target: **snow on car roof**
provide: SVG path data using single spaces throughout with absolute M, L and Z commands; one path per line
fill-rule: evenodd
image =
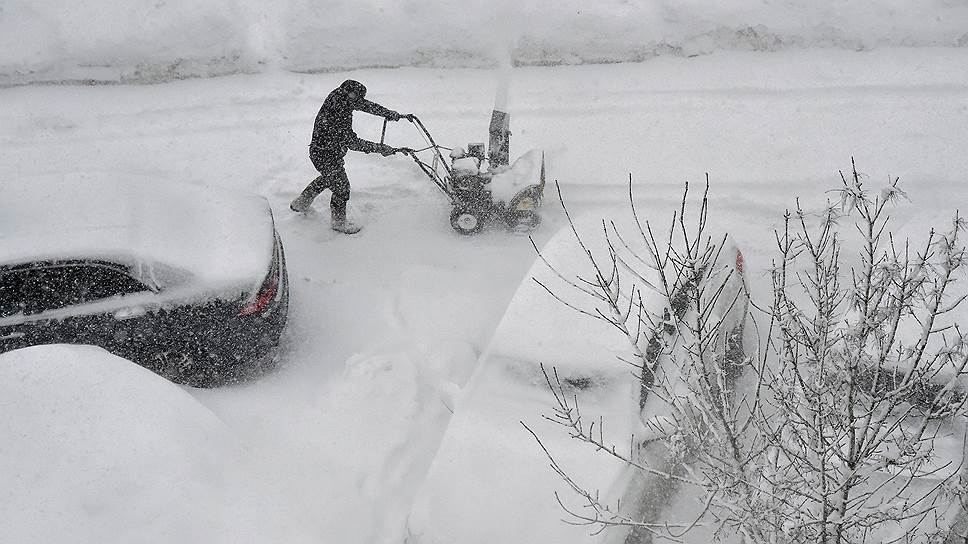
M 261 281 L 268 269 L 271 258 L 273 235 L 268 204 L 262 197 L 236 194 L 221 189 L 116 173 L 105 174 L 30 177 L 6 183 L 0 196 L 0 265 L 54 260 L 99 259 L 135 267 L 157 264 L 188 274 L 196 281 L 212 286 L 247 285 Z

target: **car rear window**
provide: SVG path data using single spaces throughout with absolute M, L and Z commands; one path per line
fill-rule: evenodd
M 114 266 L 100 264 L 53 264 L 4 270 L 0 270 L 0 317 L 22 314 L 30 315 L 120 295 L 146 291 L 146 287 Z

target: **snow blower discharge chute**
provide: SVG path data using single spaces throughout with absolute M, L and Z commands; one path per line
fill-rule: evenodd
M 508 113 L 495 109 L 492 114 L 489 130 L 488 153 L 485 157 L 485 143 L 469 143 L 467 149 L 439 146 L 422 122 L 415 116 L 409 117 L 427 144 L 424 148 L 414 150 L 410 155 L 421 169 L 452 202 L 451 225 L 457 232 L 467 235 L 479 233 L 490 220 L 502 221 L 512 231 L 526 233 L 537 227 L 541 219 L 538 213 L 542 202 L 545 183 L 544 153 L 534 149 L 515 160 L 513 165 L 509 165 L 510 117 Z M 384 120 L 384 135 L 387 126 Z

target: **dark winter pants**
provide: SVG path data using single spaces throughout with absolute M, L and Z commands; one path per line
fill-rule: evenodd
M 321 175 L 315 179 L 303 190 L 302 195 L 307 197 L 311 200 L 315 198 L 326 189 L 332 189 L 331 207 L 335 212 L 345 216 L 346 203 L 350 197 L 350 184 L 345 170 L 343 157 L 346 151 L 319 148 L 310 148 L 310 158 L 314 166 Z

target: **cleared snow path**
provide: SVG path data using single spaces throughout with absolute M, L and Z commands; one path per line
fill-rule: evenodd
M 450 231 L 446 202 L 407 158 L 349 154 L 348 169 L 354 188 L 349 213 L 366 227 L 353 239 L 329 231 L 325 196 L 315 204 L 322 213 L 310 218 L 292 216 L 286 204 L 315 174 L 305 155 L 312 120 L 324 95 L 348 76 L 366 82 L 370 98 L 398 111 L 417 113 L 444 146 L 484 140 L 496 81 L 490 71 L 401 69 L 314 75 L 281 73 L 176 82 L 157 86 L 52 86 L 0 89 L 0 181 L 41 173 L 70 174 L 99 170 L 218 185 L 259 193 L 269 198 L 285 243 L 292 284 L 292 309 L 281 369 L 257 383 L 215 391 L 189 391 L 231 428 L 248 451 L 248 472 L 269 506 L 247 514 L 258 521 L 250 541 L 399 543 L 415 491 L 430 464 L 450 416 L 453 403 L 534 257 L 528 240 L 496 229 L 468 240 Z M 709 171 L 713 204 L 710 221 L 731 232 L 746 255 L 755 289 L 763 289 L 763 270 L 773 246 L 771 229 L 800 194 L 807 206 L 820 205 L 853 155 L 874 184 L 899 175 L 914 201 L 894 214 L 902 224 L 918 229 L 940 225 L 953 208 L 968 204 L 963 191 L 968 164 L 968 48 L 883 50 L 861 53 L 828 50 L 719 54 L 694 59 L 662 58 L 644 64 L 515 69 L 511 89 L 512 157 L 541 145 L 548 153 L 550 179 L 560 178 L 566 198 L 574 208 L 620 214 L 630 171 L 644 212 L 665 217 L 677 203 L 683 179 L 699 182 Z M 549 197 L 537 242 L 547 240 L 564 221 Z M 416 146 L 410 127 L 401 122 L 387 130 L 389 143 Z M 355 125 L 359 135 L 379 140 L 379 120 L 360 115 Z

